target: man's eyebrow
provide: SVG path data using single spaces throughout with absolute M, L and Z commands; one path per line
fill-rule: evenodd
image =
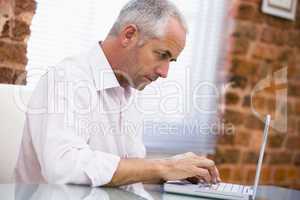
M 167 54 L 169 58 L 171 58 L 173 59 L 171 59 L 171 61 L 175 61 L 176 63 L 177 59 L 175 58 L 172 58 L 172 57 L 173 57 L 171 52 L 168 50 L 161 50 L 163 51 Z

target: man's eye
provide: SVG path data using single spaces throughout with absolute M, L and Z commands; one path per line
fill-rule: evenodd
M 162 59 L 167 59 L 168 57 L 169 56 L 165 53 L 158 53 L 158 54 L 161 60 Z
M 166 53 L 162 53 L 164 54 L 161 54 L 161 58 L 165 59 L 169 57 L 168 56 Z

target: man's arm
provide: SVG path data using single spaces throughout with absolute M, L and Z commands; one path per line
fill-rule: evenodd
M 26 131 L 30 131 L 33 147 L 39 162 L 40 172 L 46 182 L 58 184 L 77 184 L 90 185 L 96 187 L 109 183 L 114 173 L 118 166 L 120 160 L 119 156 L 104 152 L 92 149 L 88 143 L 89 133 L 80 131 L 75 123 L 88 119 L 90 113 L 82 114 L 76 114 L 76 110 L 73 102 L 81 98 L 80 102 L 85 105 L 89 105 L 86 98 L 82 97 L 87 94 L 84 91 L 76 95 L 76 99 L 73 99 L 74 95 L 73 90 L 66 92 L 63 90 L 54 91 L 56 84 L 67 83 L 73 83 L 73 77 L 62 77 L 58 74 L 65 65 L 69 71 L 69 67 L 74 65 L 69 60 L 63 62 L 59 68 L 52 69 L 42 77 L 33 94 L 28 108 L 31 111 L 26 114 Z M 48 109 L 48 105 L 55 106 L 59 100 L 59 105 L 64 105 L 63 111 L 51 111 L 52 107 Z M 34 114 L 35 108 L 45 108 L 42 114 Z M 83 72 L 74 70 L 73 72 L 65 71 L 66 74 L 78 74 Z M 28 177 L 32 179 L 31 182 L 35 182 L 34 177 Z
M 110 186 L 112 187 L 130 184 L 140 182 L 155 183 L 159 183 L 163 181 L 162 172 L 165 165 L 163 160 L 154 160 L 140 159 L 136 158 L 138 159 L 121 159 L 112 179 L 106 186 Z
M 130 184 L 139 182 L 150 183 L 159 183 L 170 180 L 180 180 L 192 177 L 198 177 L 199 179 L 203 179 L 208 182 L 216 182 L 220 181 L 219 173 L 213 161 L 203 157 L 191 153 L 177 160 L 171 159 L 159 159 L 155 160 L 145 159 L 121 159 L 117 168 L 110 182 L 105 186 L 118 186 Z

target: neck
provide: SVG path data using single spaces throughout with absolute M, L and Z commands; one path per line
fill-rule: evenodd
M 121 57 L 122 59 L 122 50 L 118 44 L 115 38 L 111 37 L 107 37 L 104 41 L 100 43 L 100 45 L 111 67 L 114 72 L 117 79 L 120 85 L 125 88 L 126 87 L 129 85 L 127 80 L 124 75 L 126 73 L 126 69 L 124 69 L 123 63 Z

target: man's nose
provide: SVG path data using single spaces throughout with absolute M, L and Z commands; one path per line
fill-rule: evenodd
M 168 61 L 166 64 L 165 62 L 162 66 L 158 67 L 156 72 L 159 76 L 163 78 L 167 78 L 168 74 L 169 68 L 170 63 Z

